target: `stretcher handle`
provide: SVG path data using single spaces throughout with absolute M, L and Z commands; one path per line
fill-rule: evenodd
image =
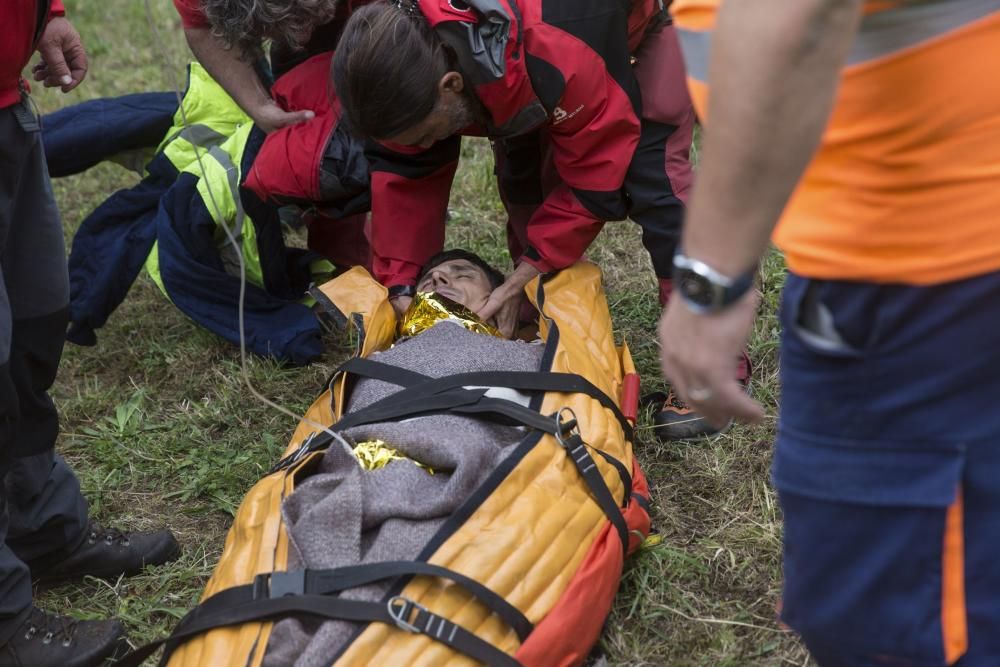
M 640 387 L 640 378 L 639 374 L 634 372 L 625 374 L 623 381 L 620 404 L 622 413 L 629 422 L 634 426 L 637 421 L 639 407 Z

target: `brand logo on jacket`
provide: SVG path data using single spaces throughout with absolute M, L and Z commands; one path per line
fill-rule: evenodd
M 558 106 L 552 111 L 553 125 L 557 125 L 575 116 L 584 108 L 583 103 L 571 112 L 569 112 Z

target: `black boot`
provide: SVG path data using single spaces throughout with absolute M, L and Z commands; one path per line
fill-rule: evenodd
M 82 621 L 47 613 L 33 606 L 28 617 L 6 644 L 0 646 L 0 667 L 88 667 L 101 665 L 109 658 L 118 659 L 128 651 L 123 624 L 119 620 Z
M 180 557 L 180 546 L 170 531 L 142 532 L 123 533 L 114 529 L 100 527 L 92 523 L 84 540 L 74 551 L 64 558 L 55 562 L 28 562 L 33 579 L 37 582 L 48 583 L 77 579 L 87 576 L 109 579 L 137 574 L 147 566 L 164 564 Z

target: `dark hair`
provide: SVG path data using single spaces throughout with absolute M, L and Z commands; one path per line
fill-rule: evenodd
M 333 84 L 351 132 L 362 138 L 386 139 L 415 126 L 430 114 L 438 100 L 438 82 L 453 67 L 450 52 L 436 35 L 413 0 L 398 0 L 398 4 L 377 2 L 363 6 L 354 11 L 346 24 L 334 55 L 331 70 Z
M 417 280 L 418 285 L 431 269 L 446 262 L 458 260 L 465 260 L 484 271 L 492 289 L 499 287 L 505 280 L 503 273 L 488 263 L 475 253 L 460 249 L 454 249 L 441 252 L 433 256 L 424 266 Z

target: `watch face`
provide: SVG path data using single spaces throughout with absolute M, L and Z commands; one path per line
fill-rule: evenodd
M 707 307 L 711 305 L 713 301 L 713 287 L 706 278 L 689 270 L 685 270 L 681 272 L 679 288 L 683 296 L 691 302 L 695 304 Z

